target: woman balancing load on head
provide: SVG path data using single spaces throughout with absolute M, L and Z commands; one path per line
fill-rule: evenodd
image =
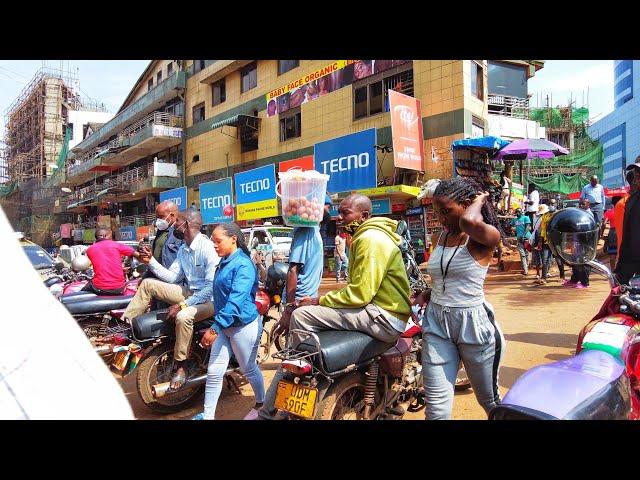
M 442 181 L 426 194 L 432 198 L 433 206 L 444 229 L 439 238 L 427 265 L 433 284 L 427 311 L 422 323 L 424 348 L 422 361 L 427 405 L 425 413 L 427 419 L 450 419 L 452 410 L 455 382 L 460 360 L 462 360 L 478 401 L 487 413 L 499 402 L 497 376 L 504 340 L 495 319 L 492 306 L 485 301 L 483 287 L 489 264 L 495 248 L 501 240 L 502 231 L 487 193 L 476 180 L 462 177 Z

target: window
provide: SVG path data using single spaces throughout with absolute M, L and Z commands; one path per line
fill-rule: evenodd
M 245 67 L 241 71 L 241 93 L 244 93 L 256 87 L 257 87 L 257 62 L 253 62 L 253 63 Z
M 194 73 L 196 73 L 200 71 L 205 68 L 205 60 L 195 60 L 194 63 Z
M 167 66 L 167 77 L 171 76 L 171 75 L 173 71 L 173 62 L 170 62 Z
M 158 85 L 162 80 L 162 71 L 158 71 L 157 73 L 156 82 Z
M 192 159 L 192 163 L 194 163 L 199 162 L 200 158 L 199 159 L 199 155 L 194 155 Z
M 152 78 L 148 80 L 148 91 L 150 91 L 153 87 L 153 78 Z
M 278 60 L 278 75 L 281 75 L 299 66 L 299 60 Z
M 204 103 L 201 103 L 193 107 L 193 119 L 192 123 L 194 124 L 198 122 L 203 121 L 205 118 L 205 107 Z
M 476 116 L 472 116 L 472 121 L 471 138 L 476 138 L 483 137 L 484 135 L 484 121 Z
M 412 64 L 397 67 L 378 74 L 373 75 L 358 81 L 353 84 L 353 95 L 354 103 L 353 105 L 354 119 L 358 119 L 377 114 L 389 111 L 389 104 L 388 93 L 389 89 L 398 91 L 406 95 L 413 96 L 413 73 Z
M 501 62 L 488 61 L 488 90 L 489 94 L 504 95 L 520 98 L 527 98 L 527 85 L 526 66 L 514 65 Z
M 74 125 L 73 123 L 69 123 L 67 127 L 70 131 L 70 135 L 69 139 L 72 140 L 73 140 L 74 132 L 73 133 Z
M 212 84 L 212 105 L 215 106 L 225 102 L 226 98 L 226 83 L 224 78 Z
M 301 137 L 301 108 L 299 106 L 281 115 L 280 118 L 280 142 L 283 142 L 293 138 Z
M 471 89 L 472 95 L 481 100 L 483 100 L 484 86 L 484 69 L 480 64 L 475 61 L 471 61 Z

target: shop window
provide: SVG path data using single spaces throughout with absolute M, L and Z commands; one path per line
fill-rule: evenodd
M 194 124 L 198 122 L 203 121 L 205 118 L 205 107 L 204 103 L 201 103 L 193 107 L 193 119 L 192 123 Z
M 377 114 L 389 111 L 388 90 L 392 89 L 400 92 L 406 95 L 413 96 L 414 92 L 413 87 L 413 73 L 412 64 L 407 64 L 369 77 L 357 82 L 353 86 L 353 105 L 354 119 L 358 119 Z
M 158 85 L 162 80 L 162 71 L 158 71 L 157 73 L 156 82 Z
M 148 91 L 150 91 L 153 87 L 153 78 L 152 78 L 148 80 Z
M 241 93 L 244 93 L 256 87 L 257 87 L 257 62 L 254 62 L 249 65 L 245 67 L 241 70 Z
M 167 66 L 167 77 L 170 77 L 173 72 L 173 62 L 170 62 Z
M 299 66 L 299 60 L 278 60 L 278 75 L 281 75 Z
M 226 98 L 226 83 L 224 78 L 212 84 L 212 105 L 215 106 L 225 102 Z
M 293 138 L 301 137 L 301 108 L 299 106 L 288 111 L 280 116 L 280 142 L 283 142 Z
M 479 100 L 483 100 L 484 96 L 484 69 L 479 63 L 475 61 L 471 61 L 471 89 L 472 95 L 479 99 Z

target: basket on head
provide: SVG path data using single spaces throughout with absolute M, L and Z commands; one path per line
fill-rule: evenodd
M 280 197 L 282 205 L 282 214 L 285 224 L 289 226 L 316 226 L 322 221 L 324 212 L 324 202 L 329 175 L 322 174 L 314 170 L 291 169 L 285 172 L 278 172 L 280 190 L 276 185 L 276 193 Z

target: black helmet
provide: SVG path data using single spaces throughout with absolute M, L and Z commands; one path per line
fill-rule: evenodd
M 573 207 L 555 212 L 548 224 L 547 231 L 550 247 L 555 255 L 559 256 L 569 264 L 580 265 L 595 259 L 599 230 L 592 214 L 588 211 Z
M 280 262 L 275 262 L 267 269 L 267 277 L 265 283 L 265 290 L 272 296 L 276 294 L 282 295 L 288 271 L 288 265 Z

